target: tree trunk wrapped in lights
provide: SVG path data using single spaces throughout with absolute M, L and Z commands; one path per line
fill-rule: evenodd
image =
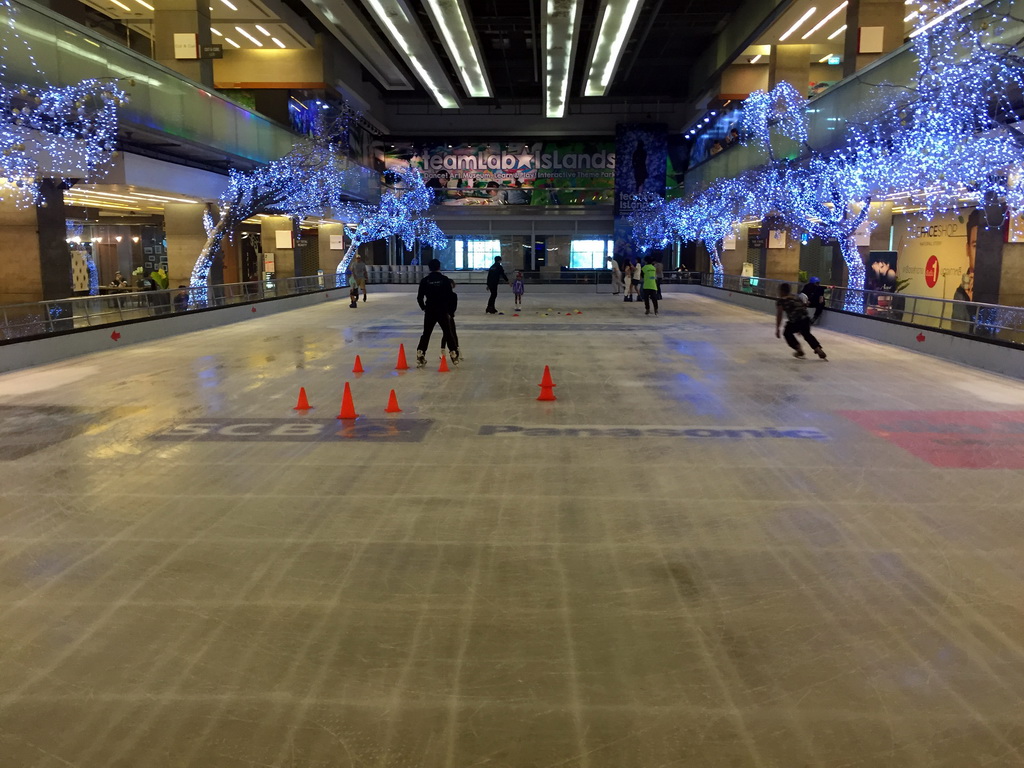
M 392 183 L 382 195 L 379 204 L 375 206 L 349 206 L 346 210 L 346 218 L 354 219 L 357 223 L 350 245 L 336 270 L 336 286 L 347 286 L 347 270 L 359 246 L 366 243 L 397 236 L 401 238 L 406 247 L 410 249 L 418 242 L 424 243 L 434 248 L 443 248 L 447 243 L 447 238 L 434 221 L 424 215 L 434 201 L 433 190 L 427 188 L 418 169 L 407 167 L 395 167 L 388 170 L 387 176 Z

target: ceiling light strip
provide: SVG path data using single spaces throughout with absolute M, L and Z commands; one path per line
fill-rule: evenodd
M 759 61 L 760 61 L 763 56 L 763 54 L 758 54 L 750 60 L 750 64 L 755 64 Z
M 780 36 L 779 41 L 781 42 L 786 40 L 790 36 L 810 18 L 813 16 L 816 11 L 816 7 L 812 7 L 802 15 L 798 21 L 794 24 L 784 33 Z
M 545 36 L 545 68 L 544 89 L 545 115 L 549 118 L 560 118 L 565 115 L 575 47 L 579 26 L 579 17 L 582 10 L 582 0 L 545 0 L 542 22 Z
M 841 34 L 848 28 L 845 24 L 839 28 L 834 32 L 828 36 L 827 40 L 833 40 Z
M 643 0 L 603 0 L 604 4 L 600 27 L 590 57 L 590 67 L 584 90 L 584 96 L 604 96 L 613 78 L 629 36 L 639 16 Z
M 258 39 L 239 26 L 235 26 L 236 31 L 245 37 L 258 47 L 263 47 L 263 42 Z
M 387 34 L 389 38 L 413 69 L 419 80 L 430 91 L 438 105 L 445 109 L 458 108 L 459 104 L 454 92 L 421 29 L 402 8 L 402 0 L 363 0 L 364 4 L 371 12 Z
M 940 23 L 954 14 L 965 8 L 975 0 L 964 0 L 963 2 L 941 14 L 930 21 L 914 30 L 909 36 L 910 40 L 914 38 L 926 31 L 936 24 Z
M 448 54 L 455 66 L 457 74 L 468 95 L 475 98 L 491 98 L 492 92 L 489 81 L 482 63 L 483 59 L 479 43 L 472 26 L 468 22 L 469 14 L 463 0 L 425 0 L 425 5 L 431 20 Z
M 801 40 L 805 40 L 812 35 L 849 5 L 848 4 L 848 0 L 844 0 L 841 4 L 834 9 L 803 35 L 801 36 Z

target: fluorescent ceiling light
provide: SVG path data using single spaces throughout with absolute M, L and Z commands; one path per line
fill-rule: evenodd
M 848 6 L 848 0 L 844 0 L 841 4 L 834 9 L 800 38 L 803 39 L 807 39 L 825 24 Z
M 763 56 L 763 54 L 759 54 L 755 56 L 750 60 L 750 64 L 756 64 Z
M 125 10 L 125 11 L 132 12 L 131 8 L 118 0 L 111 0 L 115 5 Z
M 458 108 L 459 104 L 455 92 L 447 78 L 441 65 L 423 31 L 415 20 L 415 15 L 407 11 L 404 0 L 363 0 L 363 3 L 379 23 L 392 43 L 409 64 L 420 81 L 430 92 L 437 103 L 444 109 Z
M 223 35 L 220 31 L 215 28 L 211 27 L 211 33 L 212 33 L 217 36 L 222 37 L 223 37 Z
M 827 39 L 832 40 L 837 37 L 841 34 L 847 29 L 847 25 L 843 25 L 830 35 Z
M 256 30 L 262 34 L 267 37 L 271 37 L 271 33 L 268 32 L 265 28 L 258 24 L 255 25 Z
M 224 40 L 231 45 L 237 49 L 241 47 L 241 46 L 230 38 L 224 37 Z
M 904 18 L 904 22 L 908 22 L 911 21 L 919 15 L 919 11 L 914 10 Z
M 450 58 L 455 65 L 456 72 L 468 95 L 475 98 L 490 98 L 493 94 L 482 61 L 480 46 L 472 25 L 468 23 L 469 14 L 463 0 L 425 0 L 425 5 L 429 16 Z
M 263 47 L 263 43 L 252 35 L 239 26 L 235 26 L 236 31 L 248 39 L 258 47 Z
M 830 53 L 819 59 L 818 63 L 824 63 L 828 61 L 828 60 L 834 55 Z
M 912 32 L 908 38 L 913 38 L 921 34 L 933 26 L 943 21 L 964 8 L 971 4 L 975 0 L 965 0 L 953 8 L 946 11 Z
M 286 48 L 286 45 L 277 38 L 275 37 L 271 37 L 272 41 L 280 48 Z
M 154 6 L 144 0 L 137 0 L 138 3 L 145 8 L 150 11 L 155 11 Z
M 804 13 L 797 22 L 779 37 L 780 42 L 785 40 L 809 19 L 816 11 L 816 7 L 812 7 Z
M 545 0 L 542 17 L 545 39 L 544 103 L 546 118 L 562 118 L 565 114 L 568 98 L 568 91 L 583 0 Z
M 234 11 L 238 11 L 237 7 L 230 2 L 230 0 L 221 0 L 221 2 L 231 10 Z
M 603 8 L 600 14 L 601 22 L 591 50 L 589 70 L 584 89 L 584 96 L 605 96 L 619 62 L 625 45 L 639 15 L 642 0 L 603 0 Z

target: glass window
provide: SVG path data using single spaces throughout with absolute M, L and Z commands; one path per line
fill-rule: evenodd
M 501 249 L 500 240 L 496 239 L 491 240 L 465 239 L 466 264 L 467 269 L 487 269 L 493 264 L 495 257 L 501 256 Z
M 612 253 L 612 239 L 573 239 L 570 245 L 570 268 L 577 269 L 604 269 L 607 255 Z

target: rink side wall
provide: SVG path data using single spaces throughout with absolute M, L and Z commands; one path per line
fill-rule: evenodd
M 71 331 L 48 337 L 0 343 L 0 373 L 57 362 L 88 353 L 109 350 L 113 347 L 161 339 L 320 304 L 349 299 L 344 290 L 331 289 L 322 291 L 155 318 L 150 318 Z M 1024 379 L 1024 350 L 1005 343 L 982 341 L 928 327 L 911 325 L 846 313 L 827 311 L 823 317 L 822 328 L 884 343 L 1018 379 Z M 775 313 L 774 299 L 697 285 L 666 285 L 662 287 L 666 293 L 693 293 L 770 315 Z M 594 295 L 598 289 L 593 285 L 538 284 L 528 286 L 531 294 L 576 293 Z M 414 293 L 416 285 L 371 285 L 371 293 Z M 461 284 L 459 295 L 484 298 L 487 289 L 480 284 Z M 610 286 L 600 287 L 611 299 Z M 116 341 L 111 337 L 115 331 L 121 336 Z

